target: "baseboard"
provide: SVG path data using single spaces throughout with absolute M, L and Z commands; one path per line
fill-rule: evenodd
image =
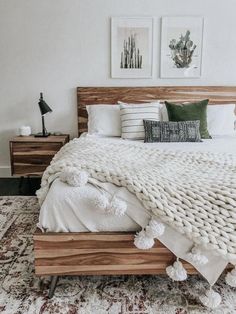
M 11 170 L 10 166 L 0 166 L 0 178 L 6 178 L 11 177 Z

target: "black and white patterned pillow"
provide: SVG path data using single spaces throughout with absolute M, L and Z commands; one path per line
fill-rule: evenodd
M 200 127 L 200 120 L 193 121 L 167 122 L 154 121 L 148 120 L 144 120 L 143 123 L 144 123 L 145 137 L 144 142 L 150 143 L 155 142 L 201 142 Z

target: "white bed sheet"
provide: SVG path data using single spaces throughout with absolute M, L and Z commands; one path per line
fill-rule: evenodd
M 145 209 L 137 198 L 125 188 L 118 187 L 110 183 L 103 183 L 97 182 L 98 187 L 89 183 L 83 187 L 72 187 L 64 183 L 57 179 L 53 183 L 41 208 L 39 219 L 39 227 L 44 230 L 54 232 L 78 232 L 125 231 L 137 231 L 146 226 L 151 217 L 150 212 Z M 140 145 L 151 145 L 161 149 L 167 149 L 173 151 L 181 150 L 184 151 L 206 151 L 236 154 L 236 135 L 228 136 L 216 137 L 212 139 L 205 140 L 201 143 L 157 143 L 145 144 L 140 141 Z M 127 211 L 124 216 L 120 217 L 105 215 L 94 209 L 92 201 L 94 196 L 101 193 L 101 189 L 110 193 L 127 202 Z M 167 226 L 167 230 L 160 239 L 170 250 L 183 259 L 188 260 L 186 254 L 193 245 L 192 241 L 185 238 L 185 237 Z M 220 274 L 227 264 L 225 260 L 216 256 L 210 252 L 205 252 L 211 262 L 211 269 L 194 265 L 212 285 L 215 282 Z M 119 138 L 103 138 L 102 140 L 111 142 L 124 141 Z M 85 134 L 82 136 L 91 136 Z
M 231 135 L 215 136 L 211 139 L 203 139 L 202 142 L 194 142 L 196 143 L 188 142 L 175 142 L 171 143 L 167 142 L 153 143 L 143 143 L 142 139 L 141 141 L 124 140 L 118 137 L 98 137 L 105 140 L 114 142 L 119 141 L 131 142 L 140 143 L 140 145 L 150 145 L 150 146 L 173 151 L 178 151 L 178 150 L 190 152 L 189 151 L 197 152 L 195 151 L 206 151 L 218 153 L 227 153 L 236 154 L 236 131 Z M 84 137 L 96 137 L 96 135 L 88 135 L 86 132 L 81 135 Z

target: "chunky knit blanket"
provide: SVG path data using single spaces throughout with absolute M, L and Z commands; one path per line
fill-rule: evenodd
M 90 177 L 102 182 L 108 182 L 125 187 L 141 201 L 144 207 L 150 211 L 161 220 L 185 235 L 196 243 L 216 251 L 229 260 L 236 259 L 236 157 L 231 155 L 205 152 L 174 152 L 167 150 L 161 150 L 151 144 L 109 141 L 105 139 L 82 138 L 73 140 L 62 148 L 55 156 L 50 165 L 45 171 L 42 179 L 41 188 L 37 194 L 41 204 L 45 198 L 51 183 L 68 167 L 74 167 L 88 172 Z

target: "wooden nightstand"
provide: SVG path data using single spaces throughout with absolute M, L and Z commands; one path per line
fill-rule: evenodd
M 24 136 L 26 137 L 18 136 L 14 138 L 10 141 L 11 172 L 13 176 L 41 176 L 44 171 L 50 163 L 53 157 L 60 149 L 64 145 L 69 141 L 69 135 L 52 136 L 53 135 L 46 138 L 36 138 L 33 136 Z

